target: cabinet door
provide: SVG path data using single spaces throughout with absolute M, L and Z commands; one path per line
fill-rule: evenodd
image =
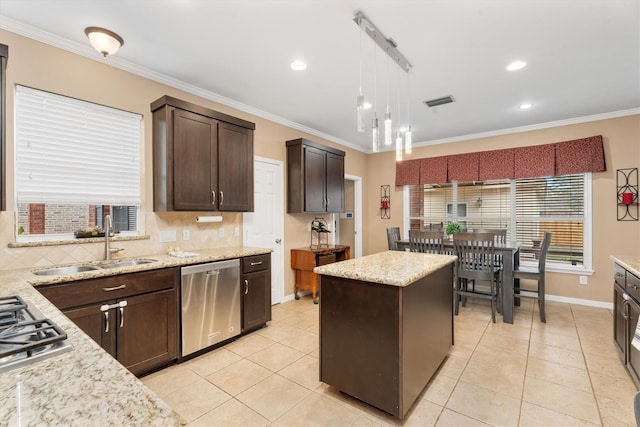
M 215 201 L 217 186 L 217 166 L 218 162 L 217 153 L 217 122 L 207 117 L 177 109 L 173 111 L 174 129 L 173 169 L 174 177 L 173 182 L 169 182 L 165 185 L 173 185 L 174 210 L 216 210 L 217 199 Z
M 271 320 L 271 275 L 270 270 L 257 271 L 259 272 L 248 273 L 243 275 L 242 289 L 243 297 L 243 332 L 266 324 L 266 322 Z
M 309 213 L 320 212 L 326 212 L 326 152 L 307 145 L 304 149 L 304 191 L 305 205 L 304 210 Z
M 253 131 L 245 128 L 222 122 L 219 125 L 218 152 L 219 157 L 218 176 L 218 207 L 220 211 L 253 212 L 254 191 L 253 164 L 254 159 L 253 152 Z
M 167 363 L 177 358 L 177 345 L 178 341 L 177 326 L 176 292 L 172 289 L 126 298 L 127 304 L 122 310 L 116 309 L 117 317 L 117 359 L 134 374 L 139 374 Z
M 114 310 L 101 311 L 102 304 L 96 304 L 86 307 L 63 310 L 63 313 L 88 335 L 110 354 L 116 358 L 116 347 L 115 328 L 116 322 Z
M 623 291 L 614 285 L 614 343 L 619 352 L 619 354 L 624 363 L 626 363 L 625 359 L 626 355 L 625 345 L 626 341 L 626 333 L 627 305 L 623 297 Z
M 640 308 L 634 302 L 630 301 L 626 304 L 628 308 L 628 332 L 627 352 L 628 350 L 627 360 L 628 368 L 634 376 L 637 381 L 640 377 L 640 350 L 633 346 L 632 343 L 640 314 Z
M 326 186 L 327 212 L 344 212 L 344 157 L 328 152 L 326 153 Z

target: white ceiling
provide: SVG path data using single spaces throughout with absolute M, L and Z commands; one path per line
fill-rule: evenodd
M 398 118 L 397 86 L 400 90 L 400 123 L 407 124 L 407 86 L 414 143 L 421 145 L 451 141 L 471 135 L 482 136 L 551 125 L 640 113 L 640 0 L 203 0 L 1 0 L 0 5 L 0 27 L 151 77 L 169 82 L 200 95 L 270 118 L 366 152 L 370 151 L 370 132 L 357 133 L 355 107 L 359 83 L 360 32 L 352 17 L 360 10 L 388 37 L 395 39 L 399 50 L 414 67 L 408 77 L 377 47 L 377 109 L 379 119 L 385 114 L 388 81 L 392 118 Z M 83 28 L 100 25 L 121 35 L 126 43 L 115 56 L 104 59 L 90 47 Z M 362 39 L 365 98 L 373 100 L 374 43 L 365 35 Z M 429 109 L 422 101 L 452 94 L 456 103 Z M 299 56 L 308 62 L 307 71 L 293 72 L 288 65 Z M 504 69 L 514 59 L 525 60 L 529 66 L 513 73 Z M 518 109 L 522 102 L 531 102 L 532 108 L 525 111 Z

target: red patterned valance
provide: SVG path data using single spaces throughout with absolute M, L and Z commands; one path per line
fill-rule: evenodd
M 502 179 L 513 179 L 514 173 L 515 149 L 506 149 L 502 150 L 499 150 L 480 152 L 479 163 L 479 181 Z
M 420 159 L 413 160 L 407 160 L 396 162 L 396 186 L 409 185 L 414 185 L 420 183 Z
M 588 138 L 563 142 L 556 144 L 556 175 L 563 175 L 588 172 L 600 172 L 606 170 L 603 144 L 601 135 Z
M 550 176 L 555 175 L 555 148 L 556 144 L 548 144 L 543 145 L 515 148 L 514 178 L 526 178 Z
M 420 183 L 442 183 L 447 182 L 447 172 L 448 168 L 447 161 L 447 156 L 442 157 L 426 158 L 420 159 Z
M 410 160 L 396 163 L 396 185 L 443 184 L 455 180 L 464 182 L 505 179 L 552 176 L 580 173 L 606 171 L 606 166 L 602 135 L 550 144 L 508 149 L 487 151 L 448 156 Z
M 450 156 L 447 158 L 448 166 L 448 178 L 447 182 L 450 182 L 454 180 L 463 182 L 478 181 L 479 179 L 479 171 L 478 167 L 479 163 L 479 153 L 467 153 L 462 155 Z

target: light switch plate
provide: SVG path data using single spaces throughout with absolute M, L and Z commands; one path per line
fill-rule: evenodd
M 188 241 L 190 237 L 190 233 L 188 229 L 183 229 L 182 234 L 182 239 L 186 241 Z
M 225 232 L 223 227 L 220 227 L 219 230 L 219 237 L 225 237 Z
M 159 232 L 159 241 L 162 242 L 173 242 L 177 240 L 176 234 L 176 230 L 164 230 Z
M 234 230 L 234 235 L 235 237 L 239 237 L 240 233 L 239 231 L 239 227 L 235 227 Z
M 579 283 L 582 285 L 586 285 L 588 284 L 588 280 L 587 276 L 582 275 L 580 276 L 579 277 Z

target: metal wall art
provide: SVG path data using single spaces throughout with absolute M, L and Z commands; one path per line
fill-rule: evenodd
M 617 221 L 638 221 L 638 168 L 629 168 L 627 169 L 618 169 L 616 178 L 617 182 Z
M 390 185 L 381 185 L 380 192 L 381 200 L 380 204 L 381 214 L 381 219 L 390 219 Z

